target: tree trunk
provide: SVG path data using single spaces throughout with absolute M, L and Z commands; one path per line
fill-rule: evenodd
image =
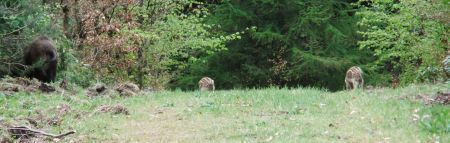
M 66 0 L 61 0 L 60 3 L 63 6 L 62 11 L 64 16 L 63 21 L 63 32 L 64 34 L 67 38 L 70 37 L 70 33 L 72 32 L 69 32 L 69 22 L 70 10 L 69 5 Z
M 137 68 L 138 74 L 137 78 L 138 84 L 141 90 L 142 88 L 143 90 L 144 78 L 144 72 L 146 71 L 142 70 L 146 67 L 146 60 L 144 54 L 144 46 L 147 46 L 149 42 L 147 41 L 149 40 L 144 39 L 143 43 L 141 43 L 138 49 L 138 56 L 137 61 L 138 65 Z M 139 17 L 139 22 L 142 26 L 143 23 L 143 16 Z M 144 0 L 140 0 L 139 2 L 139 6 L 142 7 L 144 3 Z
M 84 31 L 83 30 L 82 14 L 80 12 L 79 6 L 80 8 L 79 0 L 75 0 L 74 5 L 75 7 L 74 11 L 74 15 L 76 23 L 76 30 L 74 30 L 76 34 L 72 36 L 75 37 L 73 38 L 78 40 L 77 46 L 79 50 L 81 49 L 84 41 L 85 35 Z

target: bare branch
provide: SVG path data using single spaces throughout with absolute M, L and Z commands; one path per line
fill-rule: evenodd
M 12 134 L 18 136 L 38 135 L 42 135 L 47 136 L 54 138 L 61 138 L 68 135 L 76 133 L 75 131 L 69 131 L 69 132 L 57 135 L 33 129 L 30 128 L 25 126 L 16 126 L 18 127 L 13 127 L 6 129 Z

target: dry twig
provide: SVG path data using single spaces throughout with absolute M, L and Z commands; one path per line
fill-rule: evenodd
M 24 126 L 18 126 L 16 127 L 11 127 L 7 129 L 12 135 L 18 137 L 27 136 L 42 135 L 54 138 L 61 138 L 68 135 L 76 133 L 75 131 L 69 131 L 69 132 L 57 135 L 37 130 Z

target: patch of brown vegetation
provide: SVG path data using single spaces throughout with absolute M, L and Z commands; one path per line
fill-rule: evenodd
M 76 133 L 75 131 L 71 131 L 61 134 L 55 134 L 49 133 L 39 130 L 35 129 L 25 126 L 14 126 L 10 127 L 7 127 L 8 134 L 12 137 L 12 138 L 17 140 L 17 142 L 28 142 L 32 143 L 41 142 L 48 142 L 51 140 L 49 139 L 58 140 L 68 135 L 70 135 Z
M 47 124 L 53 126 L 60 126 L 63 121 L 63 118 L 59 116 L 55 116 L 51 118 L 49 120 L 48 118 Z
M 35 134 L 34 134 L 30 131 L 18 129 L 12 128 L 8 128 L 8 132 L 10 133 L 12 138 L 17 139 L 27 139 L 36 137 Z
M 55 108 L 53 109 L 55 113 L 55 114 L 56 115 L 51 118 L 47 119 L 47 123 L 48 125 L 57 126 L 61 125 L 62 121 L 63 123 L 63 118 L 67 113 L 71 111 L 71 107 L 69 105 L 65 104 L 60 104 L 62 105 L 59 105 Z
M 436 103 L 441 103 L 439 104 L 447 105 L 449 104 L 450 92 L 438 92 L 437 95 L 434 100 L 435 100 Z
M 31 138 L 20 138 L 14 142 L 25 143 L 40 143 L 49 142 L 48 139 L 46 139 L 42 137 L 35 137 Z
M 59 115 L 66 115 L 67 113 L 71 111 L 71 107 L 69 105 L 65 104 L 61 104 L 57 106 L 56 109 L 56 114 Z
M 92 97 L 93 97 L 105 94 L 107 93 L 107 87 L 103 84 L 101 83 L 99 83 L 95 85 L 94 86 L 89 88 L 87 92 L 87 96 Z
M 7 125 L 5 125 L 5 124 L 2 117 L 0 115 L 0 143 L 12 143 L 12 139 L 8 136 L 6 131 L 4 129 L 8 128 L 7 127 Z
M 425 105 L 438 104 L 448 105 L 449 104 L 450 92 L 439 92 L 441 91 L 437 92 L 436 96 L 429 95 L 423 94 L 418 95 L 414 98 L 417 99 L 422 100 Z
M 48 93 L 48 92 L 52 92 L 56 91 L 56 89 L 50 85 L 46 83 L 43 83 L 39 81 L 36 79 L 29 79 L 21 77 L 13 78 L 9 77 L 0 81 L 0 92 L 2 92 L 6 94 L 6 95 L 10 95 L 16 92 L 35 92 L 40 91 Z
M 135 84 L 130 82 L 125 82 L 127 83 L 122 83 L 117 85 L 112 88 L 108 88 L 106 85 L 99 83 L 101 84 L 96 84 L 96 85 L 88 89 L 87 94 L 87 96 L 92 97 L 104 95 L 107 95 L 113 92 L 111 89 L 112 89 L 117 92 L 120 96 L 124 96 L 126 97 L 133 96 L 137 95 L 140 91 L 140 87 Z
M 66 105 L 58 105 L 57 107 L 51 110 L 55 111 L 57 115 L 55 117 L 47 119 L 45 115 L 40 110 L 36 110 L 35 115 L 24 118 L 17 118 L 10 122 L 4 122 L 0 119 L 0 143 L 19 142 L 26 142 L 24 143 L 33 142 L 31 143 L 40 142 L 48 142 L 52 141 L 59 140 L 68 135 L 76 133 L 75 131 L 71 131 L 61 134 L 54 134 L 46 132 L 47 128 L 43 128 L 48 126 L 46 125 L 58 125 L 61 123 L 62 115 L 66 114 L 70 111 L 70 106 Z
M 43 111 L 39 110 L 35 110 L 33 114 L 28 116 L 29 117 L 27 117 L 23 119 L 27 121 L 29 125 L 32 125 L 32 127 L 39 128 L 45 127 L 44 126 L 48 119 L 47 118 L 44 114 Z
M 25 118 L 22 119 L 27 122 L 26 124 L 32 126 L 30 127 L 39 128 L 37 129 L 42 128 L 48 126 L 46 125 L 54 126 L 58 126 L 62 123 L 65 116 L 69 114 L 68 113 L 72 111 L 70 106 L 66 104 L 62 104 L 50 109 L 44 113 L 42 110 L 35 110 L 33 114 Z M 54 113 L 52 114 L 46 114 L 48 113 Z
M 118 105 L 105 105 L 101 106 L 96 110 L 99 112 L 104 113 L 121 114 L 129 115 L 129 111 L 128 110 L 125 106 L 121 104 L 116 104 Z
M 429 105 L 433 103 L 434 99 L 429 95 L 424 94 L 420 94 L 416 96 L 415 99 L 419 100 L 423 100 L 422 101 L 425 105 Z
M 13 143 L 10 138 L 7 137 L 3 135 L 1 135 L 0 138 L 0 143 Z
M 39 83 L 40 82 L 36 79 L 31 80 L 27 78 L 19 77 L 15 78 L 7 78 L 3 80 L 3 82 L 22 85 L 24 86 L 27 86 Z
M 48 92 L 46 93 L 51 92 L 57 91 L 56 90 L 56 89 L 48 84 L 47 83 L 43 83 L 43 81 L 39 87 L 40 90 L 44 92 Z
M 67 87 L 67 83 L 68 84 L 66 79 L 64 79 L 60 82 L 59 86 L 61 89 L 65 89 L 66 91 Z
M 137 94 L 140 90 L 139 86 L 136 85 L 136 84 L 129 82 L 121 84 L 117 85 L 114 89 L 121 95 L 119 96 L 124 96 L 128 97 L 129 96 L 133 96 L 137 95 Z

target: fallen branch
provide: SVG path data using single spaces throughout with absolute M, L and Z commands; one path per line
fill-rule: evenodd
M 69 131 L 69 132 L 57 135 L 33 129 L 30 128 L 25 126 L 17 126 L 19 127 L 14 127 L 8 128 L 8 130 L 12 135 L 17 136 L 23 136 L 38 135 L 42 135 L 54 138 L 61 138 L 68 135 L 76 133 L 75 131 Z

